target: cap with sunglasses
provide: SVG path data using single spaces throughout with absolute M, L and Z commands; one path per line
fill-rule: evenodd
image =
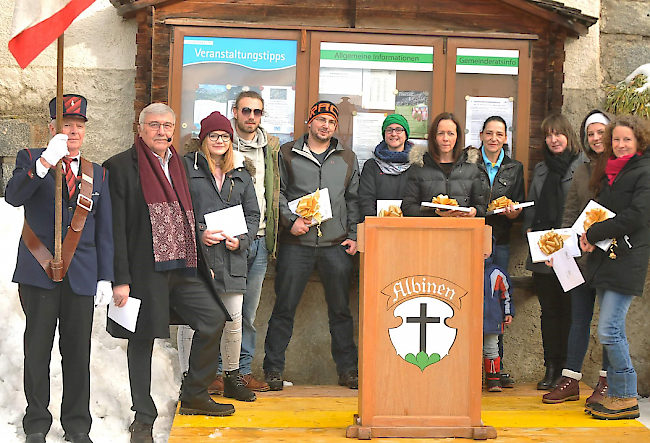
M 200 142 L 204 142 L 203 141 L 207 135 L 214 131 L 223 131 L 228 133 L 232 138 L 233 130 L 230 121 L 223 115 L 218 111 L 214 111 L 209 115 L 202 120 L 201 121 L 201 128 L 200 132 L 199 137 Z
M 263 114 L 263 109 L 252 109 L 248 107 L 244 107 L 240 109 L 239 109 L 242 114 L 247 117 L 251 114 L 251 111 L 253 113 L 255 117 L 261 117 Z

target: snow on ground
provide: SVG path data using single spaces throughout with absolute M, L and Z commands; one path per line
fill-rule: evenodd
M 23 222 L 22 208 L 13 208 L 0 197 L 0 434 L 2 443 L 24 443 L 22 419 L 26 405 L 23 389 L 23 350 L 22 339 L 25 321 L 18 297 L 17 285 L 11 282 L 16 260 L 17 249 Z M 112 338 L 106 331 L 106 308 L 95 310 L 92 338 L 91 359 L 91 393 L 90 404 L 93 421 L 90 437 L 96 443 L 128 443 L 130 435 L 127 429 L 133 418 L 127 369 L 126 340 Z M 173 420 L 181 378 L 176 350 L 164 340 L 156 340 L 152 365 L 152 389 L 159 416 L 154 426 L 154 438 L 156 443 L 167 442 Z M 59 419 L 62 390 L 61 356 L 58 351 L 58 334 L 53 347 L 50 370 L 51 376 L 51 392 L 50 409 L 54 420 L 47 439 L 49 443 L 64 443 L 63 432 Z

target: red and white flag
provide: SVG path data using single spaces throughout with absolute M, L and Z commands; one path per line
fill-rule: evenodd
M 47 47 L 63 33 L 76 17 L 92 4 L 95 0 L 16 0 L 9 44 L 9 49 L 18 63 L 23 69 Z

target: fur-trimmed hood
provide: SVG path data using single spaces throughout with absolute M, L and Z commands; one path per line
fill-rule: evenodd
M 413 146 L 413 147 L 409 153 L 409 162 L 420 167 L 424 167 L 424 157 L 428 150 L 428 145 L 423 145 L 418 144 Z M 468 148 L 464 149 L 458 162 L 464 162 L 472 164 L 476 164 L 480 157 L 481 153 L 479 149 L 469 146 Z
M 253 178 L 255 176 L 256 169 L 253 160 L 239 151 L 233 150 L 234 158 L 234 168 L 238 169 L 245 168 Z M 198 169 L 198 162 L 199 156 L 206 157 L 200 150 L 201 142 L 196 138 L 191 138 L 185 145 L 185 150 L 188 154 L 192 154 L 194 159 L 194 167 Z

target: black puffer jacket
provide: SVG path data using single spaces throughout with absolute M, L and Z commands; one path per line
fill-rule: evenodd
M 377 200 L 402 200 L 406 187 L 408 170 L 398 175 L 391 175 L 383 173 L 373 157 L 365 162 L 363 168 L 360 179 L 359 192 L 359 198 L 362 217 L 377 215 Z
M 479 148 L 478 153 L 479 157 L 477 165 L 481 174 L 481 178 L 486 197 L 485 200 L 487 204 L 500 197 L 505 196 L 515 202 L 523 203 L 525 199 L 524 176 L 522 163 L 512 159 L 505 154 L 500 167 L 491 186 L 481 150 Z M 507 217 L 501 214 L 486 216 L 486 223 L 492 227 L 492 233 L 497 245 L 509 244 L 510 240 L 510 230 L 514 220 Z
M 197 226 L 197 240 L 207 251 L 208 266 L 213 270 L 215 283 L 220 293 L 243 293 L 246 289 L 247 263 L 247 250 L 258 230 L 260 217 L 260 213 L 252 178 L 254 174 L 254 168 L 251 161 L 238 151 L 234 151 L 235 161 L 235 168 L 227 174 L 220 192 L 206 159 L 202 152 L 196 151 L 187 153 L 184 158 Z M 232 251 L 228 250 L 223 242 L 207 247 L 202 242 L 202 236 L 206 228 L 204 214 L 242 204 L 248 232 L 239 236 L 240 244 L 239 249 Z M 193 140 L 185 146 L 187 151 L 198 148 L 198 140 Z
M 477 211 L 476 217 L 484 217 L 486 209 L 485 194 L 477 165 L 478 155 L 478 150 L 464 151 L 453 167 L 448 177 L 430 155 L 426 146 L 418 145 L 413 147 L 409 155 L 412 165 L 407 172 L 407 183 L 402 204 L 402 210 L 405 216 L 436 216 L 435 211 L 429 210 L 421 211 L 421 202 L 431 202 L 433 198 L 440 194 L 447 195 L 451 198 L 456 199 L 460 206 L 469 207 L 475 207 Z
M 605 177 L 601 186 L 601 190 L 597 196 L 597 202 L 614 212 L 616 216 L 605 221 L 594 224 L 587 230 L 587 239 L 592 244 L 604 239 L 615 238 L 618 245 L 612 249 L 617 258 L 611 259 L 608 253 L 598 247 L 589 255 L 587 266 L 587 280 L 593 288 L 617 291 L 622 294 L 642 296 L 650 255 L 650 150 L 646 150 L 643 156 L 634 156 L 623 168 L 611 186 Z

